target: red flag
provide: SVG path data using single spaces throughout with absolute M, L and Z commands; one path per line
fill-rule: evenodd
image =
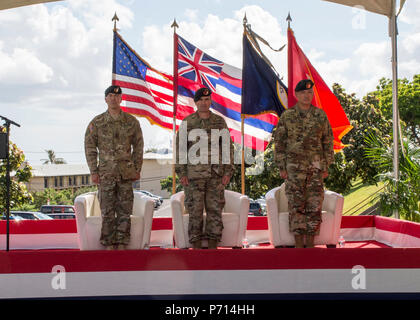
M 334 151 L 338 152 L 346 146 L 341 141 L 342 137 L 353 128 L 350 123 L 338 99 L 329 88 L 305 55 L 297 43 L 292 30 L 289 27 L 288 32 L 288 106 L 291 107 L 297 103 L 296 97 L 294 95 L 294 89 L 299 81 L 303 79 L 311 79 L 314 83 L 314 96 L 312 104 L 317 107 L 324 110 L 328 118 L 333 131 L 334 139 Z

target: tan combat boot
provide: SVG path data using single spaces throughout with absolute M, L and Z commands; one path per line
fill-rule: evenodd
M 105 250 L 114 250 L 114 248 L 115 250 L 114 245 L 107 245 L 109 246 L 105 246 Z
M 218 241 L 213 239 L 209 239 L 208 242 L 208 249 L 217 249 Z
M 117 250 L 126 250 L 127 249 L 127 245 L 123 244 L 118 244 L 117 246 Z
M 192 243 L 193 247 L 193 249 L 201 249 L 202 247 L 202 242 L 201 240 L 197 240 Z
M 314 235 L 306 235 L 306 248 L 314 248 Z
M 304 235 L 295 235 L 295 248 L 304 248 Z

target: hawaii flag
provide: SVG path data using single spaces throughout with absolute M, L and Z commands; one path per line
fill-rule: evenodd
M 242 85 L 242 70 L 212 57 L 184 39 L 176 33 L 175 38 L 177 45 L 177 72 L 178 96 L 176 110 L 177 119 L 182 118 L 190 114 L 196 110 L 195 104 L 193 100 L 195 91 L 202 87 L 207 87 L 213 92 L 212 99 L 211 111 L 223 117 L 229 128 L 233 142 L 241 145 L 241 107 Z M 264 151 L 268 144 L 271 138 L 271 132 L 277 123 L 278 117 L 273 114 L 263 114 L 244 119 L 244 146 L 259 151 Z
M 334 149 L 336 152 L 342 150 L 345 146 L 341 141 L 342 137 L 352 129 L 348 119 L 340 103 L 337 98 L 329 88 L 305 55 L 297 43 L 292 30 L 289 27 L 288 32 L 288 102 L 289 108 L 293 106 L 297 103 L 296 97 L 294 95 L 294 89 L 299 81 L 303 79 L 311 79 L 314 83 L 314 97 L 312 104 L 317 107 L 324 110 L 328 118 L 334 134 Z

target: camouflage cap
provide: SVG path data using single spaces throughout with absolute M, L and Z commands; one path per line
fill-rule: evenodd
M 210 96 L 212 93 L 208 88 L 204 87 L 199 89 L 195 92 L 194 98 L 194 102 L 197 102 L 201 97 L 206 96 Z
M 303 91 L 304 90 L 311 89 L 314 85 L 314 83 L 309 79 L 306 79 L 299 81 L 295 88 L 295 92 Z
M 118 94 L 122 94 L 122 91 L 120 86 L 116 85 L 112 85 L 108 87 L 105 91 L 105 97 L 110 93 Z

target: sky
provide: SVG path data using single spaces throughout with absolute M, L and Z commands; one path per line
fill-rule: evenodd
M 215 58 L 240 68 L 242 64 L 242 23 L 245 12 L 252 30 L 267 40 L 274 49 L 287 44 L 287 16 L 290 11 L 292 19 L 291 25 L 298 43 L 327 84 L 340 83 L 348 93 L 354 93 L 360 98 L 374 90 L 382 77 L 391 78 L 391 43 L 388 34 L 388 19 L 384 16 L 320 0 L 177 0 L 70 0 L 30 6 L 0 11 L 0 114 L 20 124 L 19 128 L 12 125 L 10 140 L 23 150 L 30 165 L 40 165 L 47 156 L 45 150 L 51 149 L 70 164 L 85 163 L 83 140 L 86 127 L 92 118 L 105 111 L 104 91 L 112 82 L 112 17 L 116 11 L 119 18 L 117 28 L 124 39 L 148 63 L 159 70 L 172 74 L 173 46 L 173 31 L 171 25 L 175 17 L 179 25 L 178 34 Z M 407 0 L 398 20 L 398 77 L 410 79 L 420 71 L 420 0 Z M 146 148 L 170 147 L 171 132 L 149 124 L 147 120 L 140 118 Z M 280 52 L 263 50 L 287 85 L 287 48 Z

